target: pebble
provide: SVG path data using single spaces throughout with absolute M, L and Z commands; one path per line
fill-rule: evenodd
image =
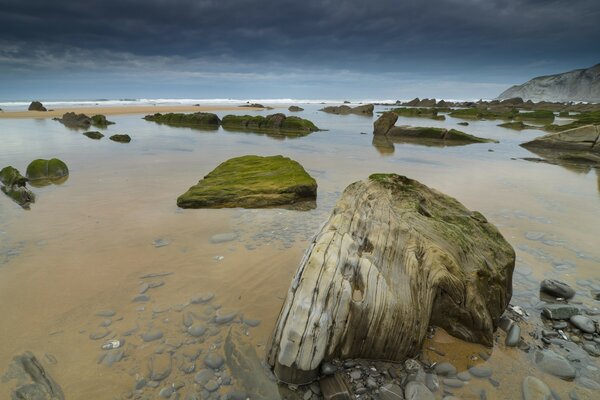
M 551 350 L 537 350 L 534 356 L 535 363 L 542 371 L 566 380 L 573 380 L 576 374 L 575 370 L 568 361 L 568 360 Z
M 464 386 L 464 382 L 461 380 L 453 378 L 446 378 L 441 381 L 445 384 L 443 385 L 453 388 L 461 388 Z
M 535 377 L 531 376 L 527 376 L 523 381 L 522 385 L 523 399 L 526 400 L 552 400 L 553 397 L 549 388 L 544 382 Z
M 149 378 L 153 381 L 161 381 L 167 378 L 171 374 L 172 368 L 172 359 L 170 353 L 164 353 L 160 354 L 154 354 L 150 357 L 149 362 Z
M 516 323 L 511 326 L 511 327 L 508 332 L 505 341 L 505 345 L 510 347 L 514 347 L 518 345 L 519 344 L 521 331 L 520 327 Z
M 142 334 L 142 338 L 145 342 L 149 342 L 157 340 L 162 338 L 163 336 L 163 332 L 159 330 L 152 330 Z
M 105 309 L 107 310 L 101 310 L 96 313 L 96 316 L 105 317 L 112 317 L 117 314 L 116 313 L 115 311 L 110 309 Z
M 204 387 L 207 391 L 212 393 L 219 389 L 220 386 L 216 379 L 211 379 L 206 383 Z
M 353 380 L 357 380 L 361 379 L 362 375 L 362 373 L 361 371 L 357 369 L 358 370 L 353 370 L 350 374 L 350 378 Z
M 160 390 L 159 395 L 160 396 L 164 398 L 169 398 L 174 392 L 174 388 L 171 386 L 167 386 L 169 387 L 165 387 Z
M 598 357 L 600 356 L 600 350 L 596 344 L 592 343 L 587 343 L 583 345 L 583 349 L 591 355 L 591 356 Z
M 448 362 L 444 362 L 437 364 L 434 368 L 435 372 L 439 375 L 444 376 L 455 376 L 455 375 L 457 371 L 455 366 Z
M 466 371 L 462 371 L 455 376 L 462 381 L 466 382 L 471 380 L 471 375 Z
M 194 337 L 198 337 L 203 336 L 206 331 L 206 327 L 200 324 L 193 324 L 187 330 L 190 335 Z
M 222 367 L 224 363 L 224 359 L 220 355 L 213 353 L 209 353 L 204 359 L 204 364 L 208 367 L 214 370 L 217 370 Z
M 322 374 L 327 375 L 332 375 L 337 371 L 337 367 L 334 365 L 328 362 L 326 362 L 321 365 L 321 370 Z
M 262 322 L 259 320 L 248 319 L 244 317 L 243 319 L 242 317 L 242 322 L 246 325 L 250 327 L 256 327 Z
M 110 334 L 112 332 L 109 330 L 105 330 L 103 331 L 93 332 L 89 334 L 89 338 L 92 340 L 98 340 L 103 338 Z
M 134 386 L 134 390 L 140 390 L 146 386 L 146 379 L 142 378 L 138 380 L 137 380 Z
M 542 309 L 542 315 L 548 319 L 557 320 L 566 320 L 575 315 L 581 314 L 579 308 L 574 306 L 568 305 L 552 304 L 554 305 L 548 305 Z
M 195 304 L 203 304 L 208 302 L 214 298 L 214 293 L 210 292 L 202 294 L 198 295 L 197 295 L 191 298 L 190 303 Z
M 597 382 L 591 379 L 583 376 L 579 378 L 579 383 L 584 387 L 593 390 L 600 390 L 600 383 Z
M 150 300 L 150 296 L 146 294 L 140 294 L 136 296 L 132 299 L 132 302 L 146 302 Z
M 540 288 L 540 292 L 541 291 L 557 298 L 570 299 L 575 296 L 575 290 L 565 283 L 557 280 L 551 279 L 546 279 L 541 282 Z
M 154 247 L 157 248 L 163 247 L 168 245 L 171 243 L 167 240 L 163 239 L 155 239 L 153 242 Z
M 595 326 L 593 320 L 585 316 L 581 315 L 575 315 L 570 318 L 570 322 L 577 327 L 577 328 L 586 333 L 594 333 L 595 329 Z
M 224 233 L 213 235 L 209 241 L 213 244 L 217 244 L 229 242 L 237 239 L 238 235 L 237 234 L 232 232 L 233 233 Z
M 203 386 L 204 385 L 215 377 L 215 376 L 214 372 L 208 369 L 202 369 L 195 375 L 194 380 L 196 383 Z
M 225 312 L 221 310 L 218 310 L 216 314 L 215 321 L 215 323 L 220 324 L 225 324 L 230 322 L 234 320 L 237 315 L 236 311 L 229 312 Z
M 407 384 L 405 388 L 405 392 L 404 392 L 406 400 L 436 400 L 433 394 L 424 384 L 417 382 L 412 381 Z
M 425 384 L 430 391 L 434 392 L 438 390 L 440 385 L 439 382 L 437 375 L 433 374 L 426 374 L 425 379 Z

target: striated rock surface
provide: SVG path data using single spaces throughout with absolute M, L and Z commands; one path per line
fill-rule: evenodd
M 28 108 L 29 111 L 47 111 L 46 107 L 44 107 L 42 103 L 38 101 L 34 101 L 32 102 L 31 102 Z
M 479 213 L 470 211 L 454 199 L 411 179 L 398 175 L 375 174 L 366 181 L 357 182 L 347 187 L 329 219 L 307 249 L 294 278 L 279 316 L 267 354 L 269 362 L 278 377 L 287 382 L 301 383 L 313 380 L 322 361 L 334 358 L 361 358 L 402 360 L 419 352 L 429 324 L 439 326 L 458 338 L 491 346 L 495 328 L 511 297 L 515 253 L 496 228 Z
M 600 153 L 600 126 L 596 125 L 588 125 L 542 136 L 537 138 L 532 141 L 521 144 L 522 147 L 529 148 L 548 148 L 562 150 L 573 150 Z
M 267 157 L 249 155 L 230 159 L 221 164 L 177 199 L 177 206 L 184 208 L 228 208 L 237 207 L 252 208 L 273 207 L 294 205 L 312 207 L 317 195 L 317 183 L 304 169 L 298 162 L 279 155 Z
M 572 101 L 600 103 L 600 63 L 590 68 L 574 70 L 568 72 L 534 78 L 523 84 L 513 86 L 499 95 L 497 99 L 505 99 L 519 97 L 526 100 L 540 101 L 568 102 Z
M 374 106 L 373 104 L 366 104 L 368 105 L 363 105 L 352 107 L 346 105 L 336 106 L 329 106 L 322 109 L 319 111 L 340 115 L 354 114 L 363 115 L 369 115 L 369 116 L 373 114 Z

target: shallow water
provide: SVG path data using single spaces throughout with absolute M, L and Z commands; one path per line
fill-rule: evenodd
M 0 376 L 15 356 L 30 349 L 63 389 L 67 398 L 113 399 L 131 391 L 137 376 L 145 375 L 149 356 L 162 344 L 142 341 L 139 334 L 159 328 L 169 340 L 181 339 L 181 315 L 188 311 L 212 316 L 217 308 L 262 321 L 258 326 L 242 328 L 262 356 L 278 312 L 308 240 L 325 220 L 346 185 L 376 172 L 392 172 L 408 176 L 459 199 L 467 208 L 480 211 L 497 226 L 517 252 L 513 302 L 529 311 L 527 323 L 522 325 L 524 339 L 540 325 L 537 293 L 540 279 L 557 277 L 579 290 L 575 300 L 595 308 L 588 286 L 577 285 L 579 279 L 600 286 L 600 171 L 564 167 L 521 160 L 535 155 L 517 145 L 543 133 L 535 130 L 518 132 L 495 126 L 501 121 L 476 121 L 465 127 L 456 125 L 460 120 L 437 121 L 400 117 L 397 124 L 452 127 L 501 142 L 444 148 L 402 144 L 373 145 L 372 126 L 375 117 L 329 115 L 317 111 L 318 105 L 305 105 L 306 111 L 294 114 L 311 120 L 324 131 L 300 138 L 283 140 L 250 133 L 196 130 L 163 126 L 142 120 L 140 115 L 109 117 L 117 123 L 104 130 L 106 137 L 96 142 L 52 120 L 0 119 L 0 167 L 11 165 L 23 172 L 32 159 L 58 157 L 67 163 L 71 173 L 66 183 L 33 189 L 38 200 L 26 211 L 4 196 L 0 197 Z M 317 209 L 309 211 L 272 210 L 184 210 L 176 208 L 176 198 L 225 159 L 246 154 L 270 155 L 283 154 L 300 162 L 319 183 Z M 502 332 L 490 360 L 500 387 L 474 382 L 454 392 L 466 399 L 479 398 L 477 388 L 484 385 L 490 398 L 520 398 L 522 376 L 530 374 L 540 377 L 564 398 L 575 387 L 583 398 L 595 395 L 574 382 L 565 382 L 536 370 L 523 350 L 505 348 Z M 439 334 L 425 345 L 446 353 L 445 358 L 426 350 L 431 360 L 445 359 L 465 368 L 483 348 Z M 98 361 L 104 341 L 137 327 L 137 331 L 127 337 L 124 358 L 110 366 Z M 203 343 L 193 344 L 204 354 L 221 351 L 228 326 L 213 326 Z M 98 326 L 108 318 L 94 315 L 105 308 L 115 310 L 106 338 L 91 341 L 90 334 L 106 331 Z M 165 283 L 147 290 L 147 302 L 131 302 L 145 282 Z M 207 304 L 188 304 L 192 296 L 213 291 L 215 297 Z M 113 133 L 128 133 L 133 139 L 129 145 L 107 140 Z M 211 244 L 212 235 L 235 232 L 236 240 Z M 16 381 L 0 382 L 0 399 L 8 398 Z M 161 277 L 139 278 L 148 273 L 170 272 Z M 186 379 L 175 370 L 169 379 Z

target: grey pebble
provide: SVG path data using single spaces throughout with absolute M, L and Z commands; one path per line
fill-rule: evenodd
M 152 330 L 142 334 L 142 338 L 145 342 L 149 342 L 160 339 L 163 337 L 163 332 L 159 330 Z
M 216 370 L 222 367 L 224 363 L 224 359 L 220 355 L 213 353 L 209 353 L 204 359 L 204 364 L 208 367 L 214 370 Z
M 107 310 L 101 310 L 96 313 L 96 316 L 105 317 L 113 317 L 116 313 L 115 311 L 110 309 L 105 309 Z
M 190 326 L 187 330 L 190 335 L 194 337 L 198 337 L 203 336 L 206 331 L 206 327 L 202 325 L 197 323 Z

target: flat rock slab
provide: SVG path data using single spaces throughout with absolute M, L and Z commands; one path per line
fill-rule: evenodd
M 512 273 L 515 261 L 515 252 L 498 230 L 479 213 L 468 210 L 456 200 L 408 178 L 392 174 L 374 174 L 366 181 L 357 182 L 349 186 L 335 206 L 333 213 L 309 246 L 292 281 L 267 352 L 268 361 L 282 381 L 301 384 L 313 380 L 322 361 L 353 358 L 384 359 L 401 361 L 419 352 L 429 324 L 439 326 L 458 338 L 491 346 L 496 322 L 505 310 L 512 294 Z
M 265 157 L 249 155 L 230 159 L 218 166 L 195 185 L 177 199 L 177 206 L 184 208 L 231 208 L 235 207 L 256 208 L 288 206 L 300 203 L 312 202 L 316 201 L 317 183 L 304 169 L 298 162 L 282 156 L 275 156 Z
M 594 125 L 587 125 L 555 133 L 553 133 L 543 136 L 537 138 L 532 141 L 521 144 L 522 147 L 529 148 L 545 148 L 561 150 L 565 150 L 586 151 L 596 153 L 600 153 L 600 126 Z

